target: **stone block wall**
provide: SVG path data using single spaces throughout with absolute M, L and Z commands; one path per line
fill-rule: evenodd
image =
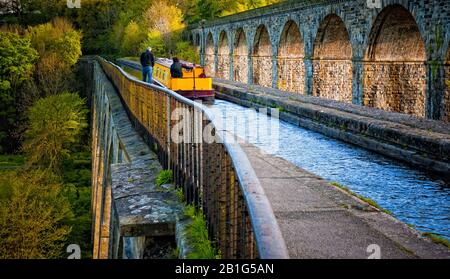
M 278 71 L 278 89 L 294 92 L 303 93 L 304 89 L 305 66 L 303 61 L 304 57 L 304 47 L 302 38 L 298 27 L 294 21 L 289 21 L 285 26 L 280 39 L 277 63 Z
M 92 87 L 92 154 L 93 160 L 92 175 L 93 259 L 121 258 L 134 259 L 143 258 L 146 251 L 152 249 L 147 245 L 154 242 L 148 240 L 155 237 L 168 236 L 173 237 L 173 242 L 175 246 L 175 225 L 177 216 L 181 213 L 182 207 L 173 191 L 164 192 L 156 188 L 155 184 L 156 176 L 162 169 L 157 157 L 145 143 L 141 136 L 136 132 L 118 95 L 96 60 L 92 59 L 85 59 L 82 63 L 86 73 L 91 73 Z
M 425 117 L 425 108 L 426 72 L 426 66 L 420 63 L 370 63 L 365 65 L 364 70 L 365 71 L 364 84 L 365 89 L 364 104 L 366 106 L 378 108 L 388 111 L 397 112 L 401 112 L 421 117 Z
M 259 85 L 267 87 L 271 87 L 272 85 L 272 57 L 270 56 L 253 56 L 252 58 L 253 74 L 253 84 Z
M 220 37 L 218 52 L 218 58 L 217 62 L 218 62 L 216 77 L 218 77 L 224 79 L 230 79 L 230 53 L 229 42 L 227 36 L 225 32 L 223 32 Z
M 243 29 L 239 29 L 236 34 L 235 45 L 233 53 L 232 69 L 233 75 L 233 80 L 244 83 L 248 83 L 248 74 L 249 58 L 248 56 L 249 52 L 247 40 L 246 36 Z
M 352 102 L 352 61 L 318 60 L 313 62 L 313 96 L 350 103 Z
M 305 73 L 304 68 L 304 62 L 302 58 L 283 58 L 279 57 L 277 67 L 278 65 L 278 88 L 282 90 L 291 92 L 304 93 L 304 79 Z
M 237 54 L 233 56 L 233 80 L 236 81 L 243 83 L 247 83 L 248 81 L 248 55 L 239 55 Z

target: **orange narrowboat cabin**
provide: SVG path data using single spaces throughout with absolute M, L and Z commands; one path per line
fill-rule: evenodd
M 214 91 L 212 85 L 212 78 L 206 76 L 204 68 L 202 66 L 181 60 L 183 77 L 181 78 L 172 78 L 170 72 L 170 68 L 173 62 L 172 59 L 162 58 L 156 58 L 153 73 L 153 78 L 168 88 L 187 98 L 194 99 L 204 99 L 208 101 L 214 101 Z

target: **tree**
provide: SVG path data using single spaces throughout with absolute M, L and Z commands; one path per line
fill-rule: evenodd
M 140 50 L 144 50 L 148 47 L 152 47 L 152 51 L 155 56 L 158 57 L 168 57 L 169 55 L 168 49 L 166 45 L 163 40 L 162 36 L 158 31 L 154 30 L 152 31 L 151 31 L 147 34 L 147 38 L 140 44 Z
M 78 94 L 65 92 L 57 95 L 48 96 L 37 101 L 30 109 L 28 114 L 29 118 L 29 127 L 25 134 L 26 138 L 23 149 L 28 156 L 28 164 L 34 166 L 54 172 L 59 174 L 62 160 L 69 155 L 69 151 L 70 146 L 78 141 L 78 137 L 82 131 L 87 125 L 85 104 L 85 100 L 79 97 Z
M 67 198 L 63 195 L 62 186 L 54 177 L 45 172 L 36 170 L 32 171 L 24 171 L 3 173 L 0 177 L 0 258 L 6 259 L 10 258 L 21 259 L 52 258 L 57 258 L 61 256 L 65 239 L 70 232 L 70 227 L 63 225 L 65 219 L 71 216 L 71 212 Z
M 75 30 L 70 22 L 63 18 L 54 18 L 51 23 L 47 23 L 28 28 L 27 35 L 30 39 L 33 46 L 39 53 L 41 55 L 48 53 L 54 53 L 59 56 L 57 57 L 69 66 L 73 66 L 78 60 L 82 53 L 81 50 L 81 33 Z
M 34 63 L 38 57 L 37 53 L 31 46 L 30 40 L 26 38 L 21 38 L 18 34 L 7 32 L 0 32 L 0 152 L 11 151 L 14 149 L 13 133 L 19 118 L 18 93 L 20 88 L 26 81 L 31 80 L 31 76 L 34 68 Z
M 145 34 L 141 29 L 139 25 L 134 21 L 133 20 L 125 27 L 121 47 L 121 54 L 125 56 L 133 56 L 138 55 L 139 51 L 139 45 L 145 38 Z
M 0 3 L 0 13 L 8 14 L 12 14 L 18 18 L 20 23 L 25 25 L 28 24 L 37 24 L 48 21 L 52 18 L 61 13 L 66 7 L 66 0 L 2 0 Z
M 41 57 L 38 63 L 35 78 L 36 84 L 42 92 L 43 96 L 59 93 L 71 89 L 74 78 L 72 68 L 78 60 L 81 55 L 81 33 L 75 30 L 70 22 L 62 18 L 56 18 L 50 23 L 43 24 L 28 28 L 27 35 L 30 39 L 32 44 L 38 51 Z

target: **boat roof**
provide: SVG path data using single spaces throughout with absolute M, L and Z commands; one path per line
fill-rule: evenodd
M 173 60 L 168 58 L 156 58 L 156 60 L 155 62 L 159 64 L 167 67 L 170 68 L 170 67 L 173 63 Z M 192 63 L 187 61 L 181 60 L 178 61 L 182 64 L 182 65 L 190 67 L 201 68 L 201 65 Z

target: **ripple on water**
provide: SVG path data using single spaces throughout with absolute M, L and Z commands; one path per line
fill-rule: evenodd
M 281 121 L 279 127 L 280 138 L 278 151 L 273 152 L 273 136 L 262 136 L 256 137 L 249 131 L 248 127 L 255 127 L 269 122 L 271 118 L 261 113 L 251 113 L 253 110 L 225 101 L 217 100 L 213 108 L 221 113 L 220 117 L 226 125 L 238 135 L 267 152 L 285 159 L 306 170 L 316 174 L 330 181 L 336 181 L 348 187 L 353 191 L 376 201 L 380 206 L 389 210 L 399 219 L 414 226 L 419 230 L 432 232 L 450 239 L 450 184 L 439 178 L 427 173 L 416 170 L 402 163 L 352 145 L 329 138 L 321 134 L 301 128 L 285 122 Z

